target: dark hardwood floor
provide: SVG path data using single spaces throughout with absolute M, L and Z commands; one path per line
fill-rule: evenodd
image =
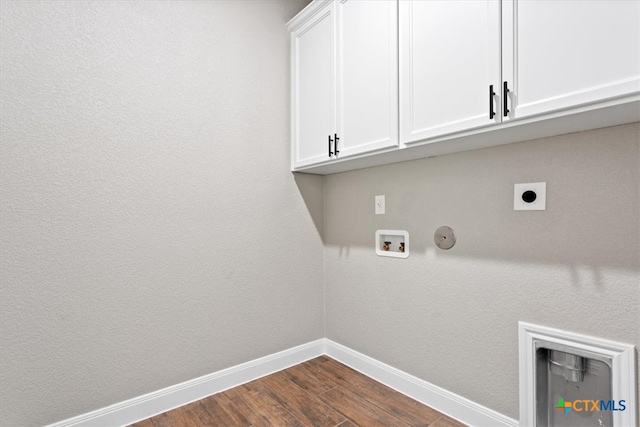
M 268 427 L 279 426 L 304 427 L 350 427 L 395 426 L 399 427 L 414 426 L 459 427 L 463 424 L 444 415 L 326 356 L 322 356 L 279 372 L 142 421 L 131 426 L 136 427 L 181 427 L 224 426 Z

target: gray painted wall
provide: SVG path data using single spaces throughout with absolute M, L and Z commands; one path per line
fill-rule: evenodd
M 0 426 L 40 425 L 73 416 L 323 337 L 322 177 L 293 177 L 289 171 L 289 40 L 285 24 L 308 2 L 304 0 L 155 2 L 87 1 L 46 2 L 1 1 L 1 171 Z
M 640 123 L 598 130 L 338 174 L 325 177 L 325 247 L 326 337 L 514 418 L 518 418 L 518 320 L 629 343 L 640 346 L 640 232 Z M 377 257 L 373 246 L 375 229 L 404 229 L 410 232 L 411 254 L 407 260 Z M 547 211 L 513 211 L 513 183 L 547 181 Z M 433 242 L 433 233 L 442 224 L 454 228 L 459 242 L 449 251 L 438 250 Z M 386 216 L 374 216 L 374 197 L 377 193 L 386 195 Z

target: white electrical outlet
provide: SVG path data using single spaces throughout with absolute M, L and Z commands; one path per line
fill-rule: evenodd
M 546 182 L 537 182 L 539 183 L 516 184 L 514 186 L 514 210 L 546 210 Z
M 375 198 L 375 213 L 376 215 L 385 214 L 385 195 L 376 195 Z

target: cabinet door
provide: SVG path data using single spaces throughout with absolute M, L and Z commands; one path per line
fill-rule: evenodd
M 564 0 L 547 1 L 529 0 L 503 0 L 504 79 L 513 84 L 513 92 L 510 97 L 513 103 L 512 118 L 519 118 L 588 104 L 640 92 L 640 2 L 633 0 L 592 0 L 586 1 Z
M 292 62 L 292 161 L 294 168 L 317 163 L 329 160 L 328 137 L 334 133 L 336 128 L 335 112 L 335 6 L 332 2 L 319 11 L 291 34 Z
M 409 143 L 428 138 L 483 126 L 499 123 L 502 117 L 501 110 L 500 3 L 493 0 L 480 0 L 460 1 L 440 0 L 420 1 L 400 0 L 400 115 L 401 119 L 400 130 L 401 143 Z M 490 118 L 490 101 L 495 112 L 494 118 Z M 489 95 L 490 85 L 493 85 L 494 97 Z
M 338 7 L 338 116 L 339 158 L 394 146 L 398 146 L 398 80 L 397 63 L 398 59 L 397 36 L 397 0 L 338 0 Z

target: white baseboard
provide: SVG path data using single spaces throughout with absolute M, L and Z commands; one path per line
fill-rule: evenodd
M 321 355 L 325 353 L 325 339 L 320 339 L 315 341 L 251 361 L 160 390 L 62 421 L 50 425 L 49 427 L 71 427 L 124 426 L 173 409 L 281 370 Z
M 518 421 L 423 380 L 327 339 L 326 344 L 326 354 L 344 364 L 408 396 L 468 425 L 475 426 L 508 427 L 514 427 L 519 425 Z
M 518 426 L 518 422 L 492 410 L 427 382 L 353 350 L 327 339 L 321 339 L 204 376 L 97 410 L 49 425 L 48 427 L 67 427 L 124 426 L 176 408 L 295 365 L 315 357 L 325 354 L 350 367 L 412 398 L 465 423 L 474 426 L 509 427 Z

